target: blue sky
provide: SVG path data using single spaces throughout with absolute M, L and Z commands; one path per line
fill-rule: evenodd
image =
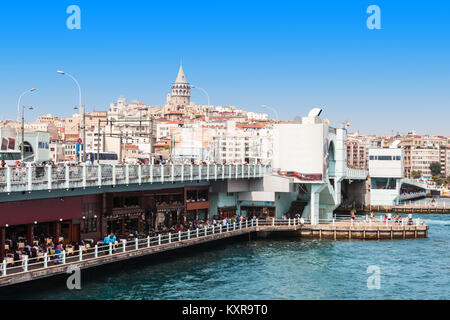
M 27 120 L 32 120 L 39 114 L 70 115 L 78 102 L 77 90 L 73 81 L 56 73 L 58 69 L 66 70 L 79 80 L 83 91 L 83 101 L 88 111 L 105 109 L 122 94 L 130 101 L 137 99 L 151 105 L 163 105 L 171 84 L 175 79 L 181 58 L 188 82 L 208 90 L 212 104 L 240 106 L 250 111 L 263 111 L 260 106 L 264 104 L 276 107 L 282 120 L 291 120 L 297 115 L 305 115 L 311 107 L 324 107 L 323 116 L 330 119 L 332 126 L 348 119 L 352 129 L 365 133 L 390 134 L 393 129 L 402 133 L 412 130 L 422 133 L 450 135 L 450 24 L 448 20 L 450 5 L 447 1 L 236 1 L 232 0 L 222 1 L 94 1 L 54 1 L 7 1 L 0 8 L 0 119 L 15 118 L 18 95 L 27 89 L 35 86 L 39 90 L 23 98 L 22 104 L 35 106 L 36 110 L 27 113 Z M 66 8 L 73 3 L 81 8 L 81 30 L 68 30 Z M 381 8 L 381 30 L 368 30 L 366 8 L 373 3 Z M 192 90 L 192 101 L 206 104 L 206 98 L 200 90 Z

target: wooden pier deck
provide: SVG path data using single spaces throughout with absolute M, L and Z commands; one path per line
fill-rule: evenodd
M 81 255 L 77 252 L 73 255 L 65 257 L 62 264 L 55 264 L 53 259 L 48 259 L 47 263 L 42 262 L 30 263 L 30 264 L 4 268 L 6 263 L 1 264 L 2 268 L 0 275 L 0 287 L 7 286 L 57 275 L 65 274 L 74 268 L 85 269 L 130 259 L 183 248 L 195 245 L 248 234 L 254 234 L 258 237 L 266 237 L 273 233 L 283 233 L 296 237 L 303 237 L 323 239 L 362 239 L 366 240 L 373 239 L 398 239 L 423 238 L 428 236 L 428 228 L 425 224 L 417 225 L 386 225 L 382 223 L 355 222 L 345 221 L 317 225 L 305 224 L 301 225 L 299 220 L 265 220 L 225 226 L 177 233 L 160 237 L 145 238 L 127 243 L 120 244 L 113 250 L 108 247 L 96 247 Z

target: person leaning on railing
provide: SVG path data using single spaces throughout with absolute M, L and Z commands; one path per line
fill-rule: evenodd
M 61 252 L 61 248 L 60 245 L 57 245 L 55 251 L 55 264 L 59 264 L 60 262 L 60 255 L 62 251 Z
M 105 236 L 103 240 L 103 245 L 108 246 L 109 246 L 109 243 L 111 243 L 111 239 L 108 234 L 105 234 Z M 105 251 L 108 250 L 106 247 Z

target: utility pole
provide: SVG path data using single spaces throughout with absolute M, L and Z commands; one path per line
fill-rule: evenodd
M 81 162 L 81 144 L 78 144 L 78 140 L 77 142 L 78 149 L 77 160 L 79 162 Z M 81 129 L 80 120 L 78 120 L 78 138 L 80 138 L 81 134 Z
M 119 153 L 120 151 L 119 160 L 121 164 L 122 162 L 122 132 L 120 132 L 120 139 L 119 137 L 120 141 L 120 148 Z
M 86 132 L 85 113 L 85 107 L 83 104 L 82 108 L 83 116 L 83 141 L 82 145 L 83 151 L 83 161 L 86 161 Z
M 102 120 L 98 119 L 98 125 L 97 142 L 97 165 L 99 165 L 99 161 L 100 147 L 100 121 Z
M 24 145 L 24 114 L 25 106 L 22 106 L 22 110 L 21 133 L 22 138 L 21 141 L 21 154 L 22 162 L 23 162 L 25 158 Z M 28 107 L 29 110 L 33 110 L 33 107 L 29 106 L 31 107 Z
M 22 163 L 24 160 L 24 106 L 22 109 L 21 127 L 21 155 Z
M 150 119 L 150 126 L 149 131 L 150 129 L 150 154 L 154 153 L 153 152 L 153 133 L 154 119 L 153 114 Z
M 100 140 L 100 134 L 101 123 L 106 123 L 106 124 L 103 130 L 103 142 L 102 147 L 103 145 L 102 151 L 105 152 L 106 138 L 106 127 L 109 123 L 110 127 L 109 137 L 120 137 L 120 143 L 119 158 L 121 162 L 122 160 L 123 135 L 123 133 L 119 129 L 120 133 L 112 133 L 113 124 L 116 122 L 132 123 L 136 123 L 136 121 L 143 122 L 148 121 L 150 124 L 149 134 L 145 133 L 140 130 L 138 130 L 137 136 L 142 137 L 149 137 L 150 141 L 150 154 L 153 150 L 153 124 L 154 120 L 153 115 L 150 119 L 142 120 L 144 119 L 128 120 L 104 120 L 98 119 L 98 136 Z M 97 155 L 99 158 L 99 144 L 97 150 Z M 128 135 L 125 136 L 128 137 Z
M 170 146 L 170 153 L 169 158 L 171 162 L 172 160 L 173 144 L 173 136 L 171 133 Z
M 21 153 L 22 163 L 24 160 L 24 107 L 22 107 L 21 130 L 21 136 L 22 134 L 21 141 Z

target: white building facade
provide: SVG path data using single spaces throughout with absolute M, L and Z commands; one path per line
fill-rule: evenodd
M 404 173 L 403 160 L 403 149 L 399 148 L 380 148 L 376 149 L 369 149 L 369 165 L 370 187 L 370 205 L 393 205 L 397 203 L 399 194 L 400 194 L 401 182 Z

